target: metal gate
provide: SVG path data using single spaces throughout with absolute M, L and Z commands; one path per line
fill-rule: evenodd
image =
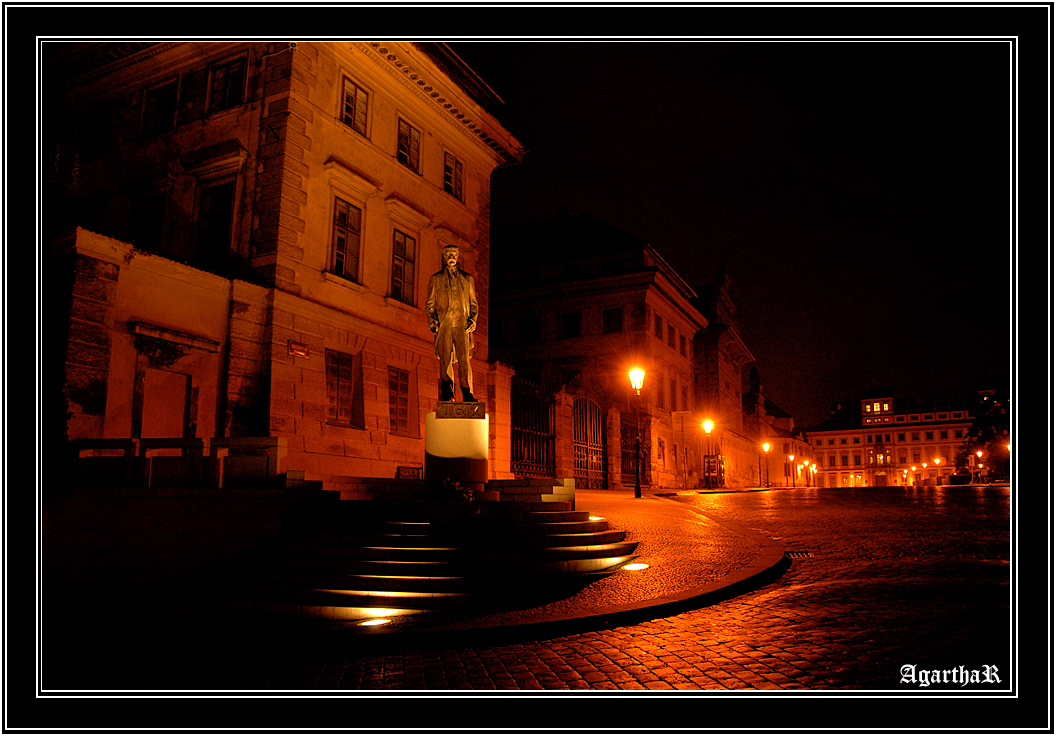
M 579 398 L 574 400 L 574 474 L 577 488 L 598 489 L 607 488 L 606 437 L 605 416 L 600 407 L 590 399 Z
M 629 420 L 626 412 L 621 419 L 621 478 L 622 484 L 629 487 L 635 484 L 635 468 L 634 459 L 636 444 L 636 439 L 639 429 L 635 421 L 635 415 L 631 414 Z M 639 466 L 640 481 L 643 486 L 651 486 L 650 457 L 650 443 L 649 422 L 645 420 L 644 425 L 640 427 L 641 435 L 641 454 Z
M 552 478 L 556 476 L 554 414 L 554 402 L 550 395 L 525 379 L 514 376 L 511 387 L 511 470 L 516 477 L 533 477 Z

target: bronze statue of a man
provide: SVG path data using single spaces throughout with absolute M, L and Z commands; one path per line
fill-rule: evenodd
M 441 378 L 441 401 L 451 401 L 454 397 L 454 361 L 459 364 L 458 373 L 463 401 L 474 401 L 470 352 L 474 346 L 473 333 L 476 328 L 478 308 L 473 277 L 458 267 L 459 250 L 454 244 L 443 248 L 443 259 L 445 267 L 430 277 L 426 307 L 430 330 L 435 334 L 435 355 L 440 360 Z

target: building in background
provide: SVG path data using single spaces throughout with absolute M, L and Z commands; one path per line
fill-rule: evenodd
M 948 404 L 922 403 L 895 397 L 888 390 L 878 389 L 865 393 L 859 400 L 838 405 L 828 419 L 807 433 L 817 459 L 817 485 L 825 487 L 942 485 L 950 482 L 950 477 L 957 469 L 957 455 L 973 423 L 976 413 L 975 402 L 969 401 Z M 973 467 L 977 460 L 972 456 L 969 461 Z
M 641 434 L 643 484 L 661 489 L 764 485 L 773 456 L 762 448 L 767 440 L 782 448 L 792 443 L 798 453 L 809 454 L 809 444 L 793 435 L 792 419 L 765 401 L 757 379 L 752 383 L 754 358 L 738 334 L 725 273 L 712 285 L 693 290 L 647 242 L 588 215 L 572 215 L 503 231 L 495 235 L 493 254 L 493 355 L 515 368 L 512 470 L 516 474 L 561 475 L 561 468 L 572 467 L 579 487 L 632 487 L 636 437 Z M 637 366 L 646 372 L 640 400 L 631 387 L 627 372 Z M 556 396 L 553 413 L 545 401 Z M 551 441 L 556 449 L 551 455 L 545 449 Z
M 308 43 L 45 43 L 43 56 L 45 153 L 43 217 L 49 249 L 45 275 L 49 300 L 48 325 L 68 338 L 46 348 L 53 370 L 45 371 L 45 411 L 73 439 L 264 439 L 262 446 L 282 446 L 281 468 L 338 489 L 349 476 L 394 477 L 402 467 L 414 471 L 423 464 L 423 421 L 438 397 L 438 370 L 424 308 L 427 277 L 440 268 L 443 245 L 459 246 L 463 268 L 475 276 L 480 309 L 474 358 L 479 392 L 491 415 L 492 474 L 509 478 L 509 369 L 489 361 L 489 181 L 494 168 L 519 162 L 523 148 L 487 110 L 497 101 L 492 91 L 443 44 L 370 42 Z

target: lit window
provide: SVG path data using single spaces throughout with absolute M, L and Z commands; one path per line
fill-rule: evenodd
M 873 411 L 875 412 L 879 412 L 880 410 L 880 403 L 878 402 L 874 402 L 873 407 Z
M 339 198 L 335 198 L 334 218 L 331 248 L 331 270 L 336 275 L 354 281 L 358 280 L 359 264 L 358 265 L 362 214 L 360 209 Z
M 871 411 L 871 405 L 867 403 L 867 404 L 864 405 L 865 412 L 867 412 L 867 413 Z
M 398 125 L 397 158 L 398 162 L 418 174 L 419 172 L 420 132 L 404 120 L 400 119 Z
M 366 136 L 368 93 L 350 80 L 344 79 L 342 121 L 348 126 L 362 135 Z
M 889 410 L 889 404 L 885 402 L 884 404 L 883 402 L 883 411 L 885 411 L 885 412 Z
M 450 194 L 460 201 L 463 201 L 463 166 L 461 162 L 452 155 L 445 152 L 444 159 L 444 191 Z
M 391 297 L 407 304 L 414 306 L 414 283 L 416 239 L 398 230 L 394 230 L 393 241 L 393 259 Z

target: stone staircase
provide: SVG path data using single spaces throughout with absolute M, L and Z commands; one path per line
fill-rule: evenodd
M 471 608 L 475 611 L 515 606 L 528 600 L 558 599 L 633 560 L 638 542 L 627 541 L 625 532 L 610 529 L 606 520 L 591 520 L 587 511 L 575 511 L 574 501 L 510 500 L 476 502 L 461 500 L 417 500 L 405 498 L 394 500 L 336 501 L 304 513 L 282 537 L 209 573 L 201 589 L 208 605 L 260 613 L 347 621 Z

